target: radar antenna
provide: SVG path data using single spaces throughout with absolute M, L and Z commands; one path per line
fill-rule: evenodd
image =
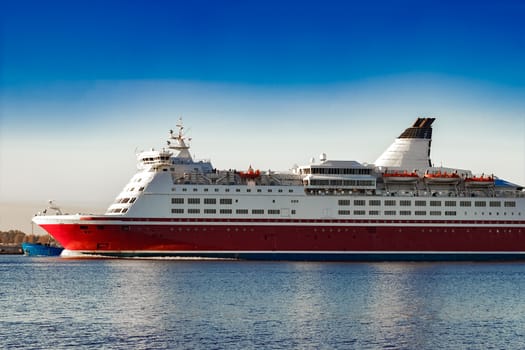
M 173 130 L 170 130 L 170 137 L 169 135 L 170 140 L 174 140 L 177 141 L 173 144 L 168 140 L 167 142 L 168 148 L 180 151 L 177 157 L 182 158 L 186 158 L 191 159 L 191 155 L 189 151 L 190 146 L 188 145 L 192 138 L 188 138 L 186 135 L 188 131 L 184 132 L 184 127 L 182 121 L 182 117 L 180 117 L 178 122 L 176 125 L 178 129 L 177 135 Z

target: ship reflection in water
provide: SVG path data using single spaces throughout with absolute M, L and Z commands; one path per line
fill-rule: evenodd
M 288 349 L 293 348 L 403 348 L 424 349 L 447 348 L 520 348 L 524 334 L 525 306 L 521 293 L 525 288 L 525 263 L 334 263 L 126 260 L 83 260 L 30 258 L 19 256 L 0 256 L 0 287 L 3 312 L 0 330 L 0 348 L 197 348 L 231 349 L 264 348 Z

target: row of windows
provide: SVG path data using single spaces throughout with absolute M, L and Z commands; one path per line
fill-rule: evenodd
M 366 215 L 365 210 L 353 210 L 355 211 L 341 209 L 337 211 L 339 215 Z M 412 215 L 421 216 L 427 215 L 427 213 L 427 211 L 415 211 L 413 212 L 409 210 L 400 210 L 399 213 L 400 216 L 408 216 Z M 429 211 L 428 215 L 435 216 L 441 216 L 443 213 L 440 211 Z M 382 213 L 385 215 L 397 215 L 397 212 L 394 210 L 386 210 Z M 445 211 L 444 214 L 446 216 L 454 216 L 458 215 L 456 211 Z M 380 215 L 380 211 L 376 210 L 369 210 L 367 215 Z M 480 212 L 479 214 L 483 216 L 487 215 L 492 217 L 493 213 L 491 212 Z M 512 212 L 508 214 L 514 217 L 515 213 Z M 470 214 L 466 211 L 463 215 L 467 216 Z M 494 215 L 498 216 L 501 214 L 497 211 Z M 504 211 L 503 215 L 507 217 L 508 213 Z M 479 212 L 472 213 L 477 216 Z M 516 215 L 521 216 L 520 211 Z
M 111 213 L 126 213 L 128 210 L 128 208 L 114 208 L 116 209 L 112 209 L 107 212 Z
M 154 157 L 145 157 L 140 160 L 147 164 L 148 164 L 160 161 L 169 161 L 170 156 L 158 156 Z
M 309 173 L 316 174 L 325 174 L 346 175 L 368 175 L 371 173 L 371 169 L 365 168 L 336 168 L 316 167 L 312 167 L 309 169 L 304 169 L 304 173 L 309 174 Z
M 339 210 L 338 213 L 340 215 L 366 215 L 366 210 L 352 210 L 354 211 L 346 210 Z M 399 215 L 404 216 L 408 216 L 412 215 L 412 211 L 406 210 L 399 211 Z M 374 210 L 369 210 L 368 215 L 376 216 L 380 215 L 380 211 Z M 414 215 L 419 216 L 423 216 L 427 215 L 427 211 L 414 211 Z M 430 211 L 428 215 L 435 216 L 441 216 L 442 213 L 439 211 Z M 397 215 L 397 212 L 393 210 L 384 211 L 384 215 Z M 456 216 L 456 211 L 445 211 L 445 216 Z
M 135 187 L 131 187 L 125 190 L 128 192 L 132 192 L 135 191 Z M 139 186 L 138 191 L 143 191 L 145 187 L 140 187 Z
M 252 188 L 245 188 L 245 192 L 249 193 L 252 192 Z M 270 193 L 274 192 L 272 188 L 268 188 L 267 187 L 266 192 Z M 264 191 L 260 188 L 256 188 L 256 192 L 260 193 Z M 236 188 L 234 191 L 238 193 L 241 192 L 241 188 Z M 188 192 L 188 188 L 184 187 L 183 189 L 182 187 L 182 192 Z M 205 188 L 201 191 L 205 192 L 209 192 L 210 188 Z M 224 192 L 230 192 L 230 188 L 223 188 Z M 197 188 L 193 188 L 192 190 L 193 192 L 197 192 L 200 190 Z M 214 192 L 220 192 L 220 188 L 214 188 Z M 278 189 L 277 192 L 280 193 L 284 193 L 283 189 Z M 288 189 L 288 193 L 292 193 L 295 191 L 292 189 Z M 177 188 L 172 188 L 173 192 L 177 191 Z
M 332 179 L 310 179 L 310 186 L 332 186 L 336 187 L 345 186 L 366 187 L 375 186 L 375 181 L 371 180 L 346 180 L 336 179 L 338 180 Z
M 201 213 L 208 214 L 233 214 L 233 209 L 204 209 Z M 280 215 L 282 210 L 277 209 L 268 209 L 266 212 L 269 215 Z M 200 214 L 202 209 L 195 208 L 188 208 L 187 211 L 188 214 Z M 265 209 L 252 209 L 251 214 L 258 215 L 265 215 Z M 247 215 L 250 213 L 248 209 L 237 209 L 234 214 Z M 182 208 L 174 208 L 170 210 L 174 214 L 184 214 L 185 210 Z M 291 214 L 296 214 L 296 210 L 291 210 Z
M 229 198 L 221 198 L 220 200 L 219 198 L 219 203 L 225 205 L 229 205 L 233 204 L 233 199 Z M 204 198 L 203 201 L 204 204 L 213 205 L 217 203 L 217 199 L 215 198 Z M 187 204 L 200 204 L 201 202 L 201 198 L 187 198 Z M 176 197 L 171 200 L 172 204 L 184 204 L 184 198 L 180 197 Z
M 362 199 L 350 200 L 345 199 L 338 201 L 338 205 L 343 206 L 349 206 L 353 204 L 355 206 L 365 206 L 367 201 Z M 460 207 L 471 207 L 473 202 L 475 207 L 487 207 L 487 201 L 460 201 L 459 203 Z M 428 202 L 430 207 L 439 207 L 443 206 L 443 201 L 432 200 Z M 368 200 L 368 206 L 381 206 L 381 200 Z M 384 206 L 396 206 L 397 200 L 384 200 L 383 203 Z M 412 206 L 412 200 L 399 200 L 399 206 Z M 457 207 L 457 202 L 455 201 L 444 201 L 444 207 Z M 415 200 L 414 203 L 415 206 L 427 206 L 427 200 Z M 489 201 L 488 203 L 490 207 L 501 207 L 501 201 Z M 504 207 L 516 207 L 516 202 L 514 201 L 504 201 Z
M 136 197 L 131 197 L 133 198 L 122 198 L 115 201 L 115 203 L 124 203 L 122 204 L 129 203 L 134 203 L 136 199 Z

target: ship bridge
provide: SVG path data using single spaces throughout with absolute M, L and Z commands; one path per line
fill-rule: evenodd
M 323 160 L 320 163 L 299 167 L 297 171 L 302 178 L 303 184 L 308 193 L 312 190 L 343 191 L 350 192 L 372 190 L 376 189 L 376 179 L 373 167 L 367 166 L 355 161 Z

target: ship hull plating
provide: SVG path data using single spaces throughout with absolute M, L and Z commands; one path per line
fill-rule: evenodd
M 440 261 L 521 260 L 525 258 L 525 230 L 523 221 L 494 222 L 486 221 L 390 221 L 350 220 L 300 220 L 284 222 L 267 221 L 251 222 L 230 220 L 209 222 L 187 219 L 179 221 L 156 219 L 141 222 L 137 219 L 115 223 L 110 220 L 102 221 L 95 217 L 96 223 L 85 220 L 76 224 L 42 224 L 43 228 L 51 234 L 70 252 L 75 252 L 76 256 L 88 255 L 114 257 L 163 257 L 276 260 L 350 261 Z

